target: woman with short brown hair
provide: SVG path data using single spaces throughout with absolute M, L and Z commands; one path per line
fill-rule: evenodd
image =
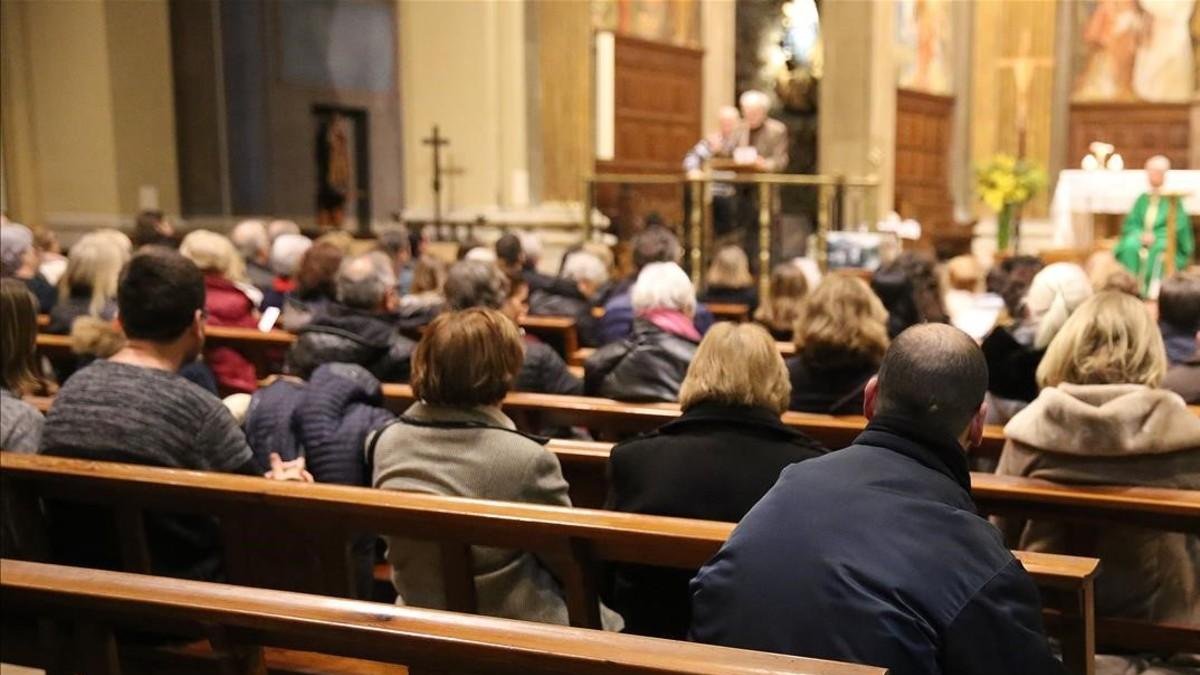
M 521 367 L 524 352 L 516 324 L 495 309 L 472 308 L 440 315 L 428 326 L 412 358 L 412 385 L 418 401 L 393 423 L 371 436 L 367 443 L 368 464 L 373 463 L 373 487 L 472 498 L 570 507 L 568 487 L 555 456 L 543 447 L 544 440 L 522 434 L 498 407 Z M 567 625 L 568 615 L 561 587 L 537 556 L 515 550 L 477 547 L 471 548 L 479 613 L 487 615 Z M 446 601 L 437 545 L 387 537 L 389 559 L 399 604 L 445 609 Z M 619 616 L 604 608 L 602 615 L 604 627 L 618 631 L 624 625 Z
M 875 374 L 889 344 L 887 323 L 888 315 L 881 302 L 863 280 L 847 272 L 836 272 L 825 277 L 815 291 L 806 297 L 795 323 L 794 336 L 796 355 L 788 363 L 792 387 L 791 409 L 825 414 L 861 414 L 863 393 L 867 381 Z

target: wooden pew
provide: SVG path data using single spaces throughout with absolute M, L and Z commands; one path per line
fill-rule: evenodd
M 681 415 L 679 405 L 675 403 L 628 403 L 603 398 L 521 392 L 509 392 L 503 403 L 503 408 L 522 429 L 534 431 L 547 427 L 583 426 L 599 431 L 608 438 L 649 431 Z M 858 416 L 832 416 L 793 412 L 783 414 L 784 423 L 802 431 L 831 448 L 840 448 L 850 444 L 867 424 L 865 418 Z M 385 384 L 383 390 L 385 405 L 395 412 L 401 412 L 414 402 L 415 398 L 409 385 Z M 975 454 L 984 457 L 998 457 L 1004 442 L 1003 429 L 997 425 L 985 428 L 983 444 Z
M 750 319 L 750 309 L 748 305 L 731 303 L 710 303 L 705 303 L 705 305 L 717 321 L 745 322 Z
M 0 452 L 0 479 L 20 504 L 39 497 L 115 508 L 123 515 L 117 522 L 127 571 L 148 572 L 150 564 L 142 520 L 142 511 L 156 509 L 215 516 L 222 531 L 227 575 L 234 584 L 347 596 L 354 583 L 347 554 L 349 540 L 359 532 L 388 534 L 440 543 L 448 609 L 472 613 L 476 607 L 468 546 L 480 545 L 519 549 L 538 554 L 562 583 L 572 626 L 599 627 L 597 568 L 601 560 L 695 570 L 712 557 L 732 532 L 733 524 L 568 508 L 485 501 L 331 485 L 280 482 L 248 477 Z M 1094 650 L 1092 589 L 1099 562 L 1093 559 L 1023 552 L 1015 552 L 1042 590 L 1047 607 L 1052 607 L 1071 673 L 1090 674 Z
M 553 347 L 566 360 L 579 349 L 579 342 L 575 319 L 571 317 L 527 315 L 521 319 L 520 324 L 522 328 Z
M 344 657 L 321 665 L 345 666 L 344 672 L 361 672 L 367 662 L 406 664 L 411 672 L 585 673 L 623 675 L 652 673 L 663 675 L 790 673 L 817 675 L 875 675 L 887 672 L 880 668 L 590 630 L 271 590 L 9 560 L 0 561 L 0 595 L 6 610 L 37 620 L 49 619 L 61 626 L 87 627 L 78 631 L 60 631 L 88 637 L 59 648 L 92 667 L 87 672 L 119 673 L 122 668 L 114 629 L 189 624 L 218 636 L 216 653 L 238 652 L 239 659 L 224 659 L 230 667 L 272 664 L 263 646 Z

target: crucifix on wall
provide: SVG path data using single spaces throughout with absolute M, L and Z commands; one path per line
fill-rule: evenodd
M 422 140 L 422 144 L 431 146 L 433 155 L 432 187 L 433 197 L 433 224 L 440 237 L 442 231 L 442 211 L 441 194 L 442 184 L 441 147 L 449 145 L 449 140 L 440 135 L 439 127 L 434 125 L 431 136 Z
M 1017 56 L 998 59 L 998 68 L 1011 70 L 1014 82 L 1015 92 L 1017 139 L 1017 158 L 1022 159 L 1026 156 L 1027 144 L 1027 133 L 1030 102 L 1030 91 L 1037 68 L 1054 66 L 1053 58 L 1031 56 L 1032 42 L 1031 32 L 1026 28 L 1021 34 Z

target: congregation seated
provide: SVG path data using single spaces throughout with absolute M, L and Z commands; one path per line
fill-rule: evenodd
M 258 291 L 245 281 L 244 264 L 228 238 L 208 230 L 195 230 L 186 235 L 180 245 L 180 253 L 192 261 L 204 273 L 206 325 L 248 328 L 256 328 L 258 321 L 257 308 L 261 301 Z M 252 393 L 257 387 L 257 376 L 254 364 L 243 354 L 229 346 L 211 346 L 204 349 L 204 358 L 215 375 L 219 391 L 227 393 Z
M 944 267 L 947 288 L 944 297 L 944 304 L 949 322 L 978 341 L 982 340 L 994 327 L 1004 303 L 999 295 L 982 292 L 984 277 L 979 261 L 973 255 L 961 255 L 949 260 Z
M 241 430 L 220 399 L 176 374 L 182 365 L 193 360 L 203 348 L 205 281 L 197 266 L 176 252 L 156 247 L 135 255 L 121 272 L 118 288 L 118 318 L 128 342 L 108 359 L 99 359 L 74 374 L 60 389 L 46 416 L 39 452 L 46 455 L 254 475 L 262 475 L 266 468 L 256 462 Z M 204 518 L 151 514 L 147 516 L 147 535 L 157 574 L 199 579 L 217 579 L 221 572 L 220 546 L 214 523 Z M 65 562 L 112 569 L 118 567 L 113 547 L 106 545 L 104 517 L 90 509 L 58 504 L 50 512 L 58 553 Z
M 55 289 L 39 271 L 39 258 L 34 245 L 33 231 L 23 225 L 5 220 L 0 230 L 0 278 L 14 278 L 26 285 L 37 301 L 39 313 L 46 313 L 52 310 L 57 300 L 57 293 Z
M 790 262 L 777 265 L 772 271 L 770 279 L 768 296 L 762 300 L 753 315 L 754 320 L 768 329 L 775 340 L 788 342 L 792 341 L 794 325 L 805 297 L 809 291 L 807 279 L 803 270 L 799 265 Z
M 1110 291 L 1092 296 L 1070 317 L 1049 346 L 1036 374 L 1042 392 L 1004 427 L 1007 439 L 996 473 L 1071 484 L 1140 486 L 1200 490 L 1200 421 L 1176 394 L 1158 388 L 1167 367 L 1163 342 L 1145 305 L 1129 295 Z M 1096 610 L 1098 615 L 1187 624 L 1200 624 L 1200 539 L 1195 534 L 1167 533 L 1109 524 L 1101 527 L 1002 520 L 1013 544 L 1025 550 L 1094 556 L 1103 560 L 1104 572 L 1096 581 Z
M 274 276 L 269 266 L 271 242 L 266 225 L 261 219 L 249 219 L 239 222 L 231 231 L 229 237 L 244 261 L 247 281 L 265 294 L 271 289 Z
M 615 282 L 609 290 L 607 299 L 603 307 L 604 311 L 598 326 L 598 344 L 605 345 L 627 338 L 633 333 L 636 314 L 631 297 L 631 291 L 644 267 L 653 263 L 678 263 L 682 256 L 682 248 L 676 236 L 663 225 L 648 225 L 630 241 L 634 271 L 631 277 Z M 696 307 L 694 321 L 697 330 L 702 334 L 715 322 L 710 311 L 696 300 L 692 302 Z
M 38 253 L 38 271 L 51 286 L 58 287 L 59 281 L 66 269 L 67 259 L 63 254 L 57 235 L 52 229 L 44 227 L 34 232 L 34 246 Z M 131 248 L 131 244 L 125 235 L 125 244 Z M 117 232 L 117 230 L 106 229 L 99 231 L 112 232 Z
M 1163 380 L 1163 388 L 1179 394 L 1189 405 L 1200 404 L 1200 331 L 1195 338 L 1193 355 L 1185 360 L 1170 367 Z
M 1180 272 L 1163 281 L 1158 298 L 1159 327 L 1161 331 L 1169 366 L 1186 362 L 1195 352 L 1195 335 L 1200 329 L 1200 276 L 1194 273 Z
M 336 280 L 343 258 L 343 252 L 336 246 L 327 242 L 318 242 L 305 251 L 301 258 L 295 273 L 295 288 L 285 295 L 279 319 L 279 323 L 283 329 L 295 332 L 309 323 L 317 315 L 323 312 L 328 306 L 336 301 L 337 295 Z
M 740 246 L 728 245 L 718 250 L 706 274 L 704 291 L 698 298 L 701 303 L 735 304 L 747 306 L 752 315 L 757 308 L 759 299 L 750 270 L 749 263 L 746 253 Z
M 861 414 L 866 383 L 877 371 L 888 345 L 886 310 L 864 281 L 848 272 L 836 272 L 825 277 L 815 290 L 804 299 L 795 321 L 794 342 L 797 354 L 787 361 L 791 387 L 790 410 L 828 414 Z
M 149 246 L 156 246 L 175 249 L 180 245 L 180 239 L 172 221 L 159 209 L 144 209 L 135 216 L 133 232 L 130 236 L 134 250 L 138 251 Z
M 110 322 L 116 314 L 116 297 L 117 281 L 121 267 L 129 257 L 130 245 L 127 237 L 117 231 L 103 230 L 84 235 L 70 249 L 65 270 L 59 284 L 59 296 L 54 308 L 49 311 L 49 323 L 45 329 L 48 334 L 69 335 L 76 320 L 86 315 Z
M 979 349 L 967 335 L 950 326 L 932 324 L 912 327 L 892 341 L 876 378 L 867 387 L 864 410 L 870 422 L 852 446 L 785 468 L 778 482 L 746 515 L 718 554 L 701 569 L 692 583 L 692 639 L 699 642 L 876 665 L 896 675 L 940 673 L 1038 674 L 1063 672 L 1045 637 L 1038 590 L 1022 565 L 1004 545 L 994 527 L 975 513 L 965 449 L 980 442 L 984 426 L 987 365 Z
M 407 227 L 398 223 L 393 223 L 376 229 L 376 249 L 387 257 L 391 263 L 397 278 L 397 285 L 396 289 L 398 296 L 402 297 L 409 293 L 412 282 L 413 271 L 413 262 L 418 257 L 414 256 L 411 235 Z
M 822 455 L 826 449 L 804 434 L 781 423 L 780 416 L 787 408 L 790 392 L 787 370 L 770 334 L 755 324 L 718 323 L 709 331 L 699 345 L 679 394 L 683 415 L 654 431 L 614 446 L 609 465 L 611 483 L 606 508 L 617 511 L 729 522 L 737 522 L 775 484 L 781 470 L 790 464 Z M 615 571 L 612 592 L 613 607 L 624 616 L 628 633 L 684 640 L 690 621 L 689 581 L 691 572 L 624 564 Z
M 544 442 L 517 431 L 514 423 L 498 407 L 514 382 L 522 365 L 523 349 L 516 324 L 498 311 L 479 307 L 442 314 L 427 327 L 413 357 L 413 391 L 419 402 L 367 441 L 367 460 L 373 467 L 374 488 L 526 503 L 570 506 L 568 487 L 555 456 L 543 446 Z M 535 556 L 519 551 L 479 547 L 471 547 L 478 611 L 485 615 L 567 625 L 567 608 L 561 587 L 548 568 Z M 437 545 L 387 537 L 388 555 L 399 604 L 435 608 L 447 606 Z M 602 624 L 617 631 L 623 626 L 619 616 L 605 609 Z
M 379 251 L 342 259 L 336 281 L 337 302 L 329 304 L 306 325 L 300 329 L 286 357 L 286 371 L 307 380 L 319 365 L 327 363 L 351 363 L 361 365 L 383 382 L 408 382 L 414 342 L 402 334 L 394 324 L 391 313 L 397 304 L 395 278 L 389 261 Z
M 464 260 L 452 266 L 448 274 L 445 286 L 446 304 L 449 310 L 458 311 L 470 308 L 483 308 L 500 311 L 516 328 L 527 310 L 528 287 L 523 276 L 506 276 L 497 265 L 471 260 Z M 531 335 L 525 333 L 522 337 L 524 353 L 520 369 L 514 383 L 515 390 L 543 393 L 578 395 L 583 391 L 583 383 L 568 371 L 566 363 L 554 349 Z
M 261 307 L 262 311 L 272 307 L 282 308 L 286 295 L 295 289 L 294 275 L 299 265 L 301 257 L 313 244 L 312 240 L 298 233 L 298 227 L 294 233 L 281 223 L 288 223 L 295 228 L 295 224 L 288 221 L 274 221 L 269 227 L 269 233 L 277 226 L 281 232 L 271 235 L 272 240 L 269 264 L 274 276 L 270 287 L 264 294 Z
M 1036 381 L 1036 371 L 1047 347 L 1073 311 L 1092 295 L 1092 285 L 1083 269 L 1072 263 L 1061 262 L 1048 265 L 1036 273 L 1010 324 L 997 326 L 981 343 L 989 368 L 989 422 L 1005 423 L 1019 410 L 1037 397 L 1039 388 Z
M 0 278 L 0 448 L 6 451 L 32 454 L 38 451 L 43 428 L 43 416 L 31 405 L 21 399 L 24 394 L 34 392 L 38 367 L 35 350 L 37 329 L 36 323 L 37 301 L 25 285 L 16 279 Z M 0 550 L 0 555 L 6 558 L 23 557 L 29 552 L 28 534 L 16 517 L 10 503 L 11 498 L 7 489 L 0 492 Z
M 530 314 L 538 316 L 561 316 L 574 318 L 578 342 L 583 347 L 596 347 L 599 343 L 597 332 L 597 320 L 592 314 L 593 304 L 609 281 L 607 267 L 600 258 L 586 250 L 579 250 L 566 255 L 559 278 L 570 283 L 531 289 L 529 301 Z
M 397 323 L 402 331 L 417 331 L 430 322 L 445 309 L 445 300 L 444 287 L 447 274 L 446 265 L 436 256 L 425 254 L 414 263 L 406 266 L 409 277 L 407 284 L 408 292 L 400 298 L 397 310 Z
M 675 262 L 656 262 L 644 265 L 630 294 L 631 306 L 635 313 L 631 335 L 618 342 L 608 344 L 598 349 L 585 360 L 585 394 L 627 401 L 675 401 L 701 336 L 693 322 L 696 309 L 695 290 L 686 274 Z
M 910 326 L 927 322 L 946 323 L 950 320 L 945 310 L 934 260 L 929 255 L 916 251 L 904 251 L 893 260 L 880 267 L 872 276 L 871 287 L 878 296 L 888 313 L 888 337 L 894 337 Z

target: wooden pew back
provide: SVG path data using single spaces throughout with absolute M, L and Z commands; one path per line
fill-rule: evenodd
M 689 643 L 665 641 L 620 634 L 302 594 L 115 572 L 106 572 L 30 562 L 0 560 L 0 593 L 6 611 L 65 625 L 88 625 L 88 631 L 60 631 L 88 637 L 71 646 L 62 644 L 58 651 L 71 653 L 88 667 L 84 671 L 104 675 L 121 672 L 113 628 L 149 628 L 186 623 L 222 637 L 218 651 L 238 651 L 243 672 L 264 663 L 263 645 L 410 666 L 410 672 L 458 672 L 694 675 L 724 673 L 747 675 L 769 672 L 823 675 L 864 675 L 884 673 L 885 669 Z
M 236 584 L 346 596 L 355 585 L 347 552 L 354 533 L 382 533 L 440 544 L 448 609 L 470 613 L 476 609 L 469 546 L 480 545 L 519 549 L 538 555 L 562 583 L 572 625 L 591 628 L 600 626 L 597 573 L 600 560 L 695 570 L 714 555 L 730 534 L 734 524 L 557 507 L 474 500 L 331 485 L 287 483 L 248 477 L 0 452 L 0 478 L 17 499 L 45 498 L 115 507 L 124 563 L 128 571 L 147 572 L 151 569 L 141 514 L 148 509 L 216 516 L 223 535 L 227 576 Z M 1092 586 L 1098 563 L 1095 559 L 1016 552 L 1062 618 L 1061 631 L 1074 673 L 1086 673 L 1093 652 Z M 287 551 L 286 560 L 273 559 L 274 551 Z

